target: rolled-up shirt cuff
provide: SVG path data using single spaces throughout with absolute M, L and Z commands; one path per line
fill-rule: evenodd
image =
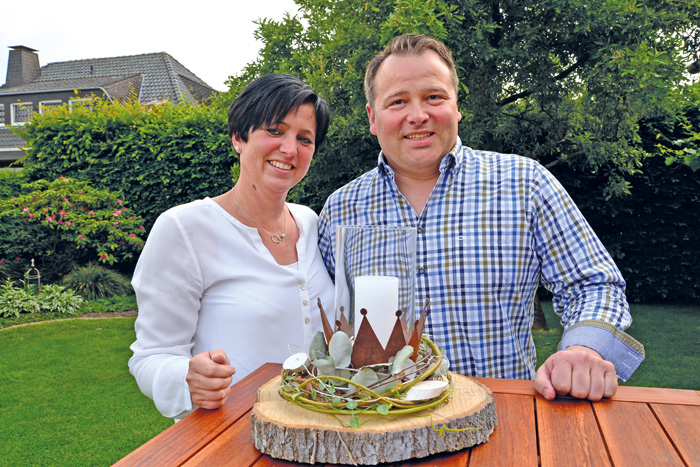
M 580 322 L 566 330 L 561 340 L 559 348 L 563 350 L 572 345 L 581 345 L 592 349 L 599 353 L 602 358 L 614 364 L 618 377 L 622 382 L 627 381 L 645 358 L 644 346 L 635 339 L 607 322 L 592 320 Z

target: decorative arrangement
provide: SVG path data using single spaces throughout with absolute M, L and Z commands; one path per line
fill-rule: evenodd
M 279 390 L 280 395 L 287 400 L 306 409 L 334 415 L 352 415 L 348 425 L 357 429 L 361 424 L 357 414 L 384 416 L 413 413 L 432 407 L 445 401 L 452 392 L 452 381 L 448 369 L 448 362 L 434 343 L 425 336 L 420 337 L 428 309 L 427 301 L 420 319 L 409 342 L 404 339 L 404 324 L 399 311 L 389 342 L 397 346 L 399 341 L 404 340 L 399 351 L 385 362 L 372 364 L 356 368 L 351 367 L 357 348 L 362 355 L 367 348 L 377 348 L 378 343 L 368 322 L 363 322 L 360 329 L 366 329 L 367 333 L 359 334 L 354 346 L 342 323 L 338 323 L 339 331 L 329 334 L 330 327 L 319 299 L 319 306 L 327 334 L 319 332 L 313 340 L 309 352 L 296 353 L 288 358 L 283 365 L 282 380 Z M 384 355 L 387 350 L 379 347 Z
M 308 351 L 294 354 L 284 362 L 282 374 L 261 387 L 251 415 L 252 435 L 256 449 L 273 457 L 307 463 L 321 462 L 360 465 L 399 461 L 446 451 L 454 451 L 485 442 L 497 423 L 492 393 L 484 386 L 464 376 L 452 374 L 448 371 L 449 363 L 440 350 L 423 332 L 430 305 L 427 297 L 419 317 L 415 319 L 414 298 L 416 228 L 340 226 L 337 231 L 335 327 L 331 325 L 319 298 L 318 304 L 324 330 L 315 335 Z

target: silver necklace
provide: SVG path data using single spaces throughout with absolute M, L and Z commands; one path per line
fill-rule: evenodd
M 235 202 L 239 208 L 246 216 L 266 233 L 271 236 L 271 241 L 276 244 L 280 243 L 285 239 L 286 235 L 286 211 L 284 217 L 284 231 L 281 235 L 273 234 L 266 229 L 261 225 L 251 216 L 245 211 L 237 200 L 234 189 L 232 189 L 233 198 Z

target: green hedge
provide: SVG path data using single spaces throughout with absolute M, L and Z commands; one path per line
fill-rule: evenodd
M 680 164 L 666 166 L 662 157 L 654 157 L 646 160 L 641 173 L 630 177 L 632 194 L 607 200 L 603 195 L 607 177 L 602 173 L 597 174 L 574 172 L 564 167 L 558 167 L 552 171 L 566 188 L 615 260 L 627 283 L 627 296 L 629 301 L 637 303 L 652 303 L 697 304 L 700 297 L 700 283 L 698 271 L 700 256 L 700 172 L 694 172 L 687 166 Z
M 159 214 L 171 207 L 196 199 L 219 194 L 231 187 L 231 167 L 236 161 L 227 132 L 226 114 L 206 106 L 162 104 L 147 106 L 132 102 L 113 104 L 95 98 L 91 108 L 75 108 L 72 112 L 66 107 L 52 109 L 43 116 L 37 114 L 32 122 L 25 127 L 22 134 L 31 148 L 23 162 L 27 178 L 31 180 L 45 179 L 52 180 L 59 176 L 89 180 L 94 187 L 123 192 L 130 206 L 144 218 L 148 230 Z

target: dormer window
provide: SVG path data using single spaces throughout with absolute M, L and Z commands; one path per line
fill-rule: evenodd
M 39 112 L 42 116 L 44 113 L 45 109 L 55 107 L 59 107 L 63 104 L 61 100 L 49 100 L 47 101 L 40 101 L 39 104 Z
M 15 103 L 11 104 L 11 125 L 22 125 L 26 123 L 31 121 L 33 112 L 33 102 L 22 102 L 20 103 Z
M 5 108 L 4 104 L 0 104 L 0 127 L 4 126 L 5 124 Z

